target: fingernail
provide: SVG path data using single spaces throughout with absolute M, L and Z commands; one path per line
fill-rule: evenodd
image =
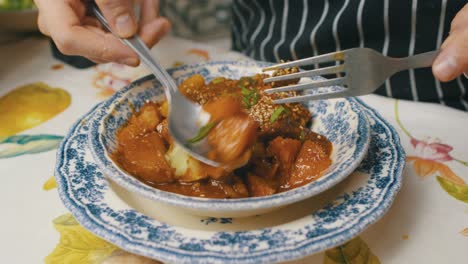
M 119 36 L 124 38 L 132 36 L 134 32 L 134 27 L 133 22 L 129 14 L 125 14 L 116 18 L 116 26 L 117 32 Z
M 444 58 L 438 63 L 434 66 L 434 71 L 438 74 L 440 78 L 444 79 L 448 79 L 452 76 L 454 71 L 456 71 L 457 67 L 457 65 L 456 61 L 453 57 L 449 56 L 445 57 L 447 58 Z
M 137 66 L 139 64 L 139 60 L 136 58 L 131 57 L 129 58 L 122 59 L 118 61 L 121 64 L 123 64 L 131 66 Z

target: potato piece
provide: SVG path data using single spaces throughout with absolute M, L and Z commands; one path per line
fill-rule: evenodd
M 201 164 L 198 160 L 194 159 L 180 146 L 175 144 L 171 146 L 169 150 L 166 154 L 166 158 L 168 161 L 171 167 L 175 169 L 175 174 L 176 178 L 180 181 L 189 182 L 196 181 L 208 177 L 207 173 L 206 173 Z
M 123 127 L 118 130 L 117 135 L 118 140 L 120 145 L 123 147 L 134 138 L 142 134 L 142 132 L 138 125 L 137 119 L 136 116 L 132 116 L 127 124 Z
M 223 96 L 216 100 L 207 103 L 203 106 L 203 110 L 209 113 L 211 122 L 217 122 L 240 113 L 242 113 L 242 108 L 241 101 L 237 97 L 231 96 Z
M 330 166 L 331 160 L 328 153 L 323 146 L 318 143 L 313 141 L 308 140 L 304 142 L 295 162 L 289 179 L 288 179 L 286 188 L 291 189 L 296 187 L 301 186 L 314 180 L 320 177 L 322 172 Z
M 157 125 L 159 124 L 161 120 L 161 116 L 160 116 L 157 104 L 150 102 L 151 103 L 146 103 L 140 110 L 136 117 L 137 119 L 137 123 L 143 134 L 144 132 L 155 130 Z
M 172 145 L 173 144 L 173 140 L 170 134 L 169 133 L 168 127 L 168 123 L 167 119 L 164 119 L 162 122 L 157 125 L 156 130 L 159 134 L 168 144 L 168 145 Z
M 290 173 L 291 168 L 301 147 L 301 142 L 298 140 L 287 138 L 280 137 L 276 137 L 275 139 L 270 142 L 267 151 L 275 157 L 279 165 L 279 172 L 281 178 L 288 177 Z
M 204 85 L 205 87 L 205 80 L 203 76 L 198 74 L 194 75 L 193 75 L 183 81 L 179 87 L 180 92 L 184 95 L 187 96 L 191 89 L 192 90 L 196 90 L 201 89 Z
M 168 102 L 166 99 L 161 105 L 159 108 L 159 111 L 161 115 L 165 118 L 167 118 L 169 113 L 169 107 Z
M 123 145 L 125 145 L 124 142 L 129 142 L 132 138 L 137 137 L 144 134 L 149 131 L 153 131 L 161 120 L 156 104 L 152 103 L 148 103 L 143 106 L 138 113 L 131 116 L 127 124 L 118 131 L 117 134 L 119 141 Z
M 163 141 L 157 133 L 158 132 L 152 132 L 145 135 L 136 137 L 128 138 L 125 139 L 121 138 L 122 146 L 117 156 L 117 158 L 125 169 L 132 174 L 144 181 L 155 183 L 164 183 L 171 182 L 174 180 L 172 167 L 170 167 L 165 158 L 166 149 Z
M 190 182 L 200 180 L 209 177 L 215 179 L 220 179 L 229 175 L 229 172 L 222 168 L 214 167 L 210 166 L 199 161 L 193 158 L 178 145 L 172 145 L 169 150 L 166 154 L 166 158 L 169 162 L 171 167 L 175 169 L 175 176 L 181 181 L 186 182 Z
M 209 156 L 222 163 L 228 164 L 233 162 L 240 158 L 245 158 L 243 156 L 254 143 L 257 137 L 257 124 L 245 114 L 241 114 L 227 118 L 218 123 L 210 132 L 208 136 L 208 141 L 213 149 Z
M 247 177 L 247 185 L 251 196 L 257 197 L 260 196 L 266 196 L 271 195 L 275 193 L 275 189 L 270 186 L 265 179 L 262 178 L 258 176 L 251 174 L 250 173 Z

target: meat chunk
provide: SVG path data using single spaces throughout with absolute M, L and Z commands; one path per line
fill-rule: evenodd
M 244 183 L 240 178 L 236 176 L 232 176 L 231 178 L 231 182 L 221 181 L 217 182 L 222 188 L 224 192 L 226 197 L 233 198 L 239 198 L 248 197 L 249 195 L 247 188 Z
M 221 120 L 210 132 L 208 136 L 208 143 L 212 146 L 212 150 L 209 154 L 211 158 L 224 164 L 231 164 L 235 163 L 237 167 L 240 158 L 245 163 L 250 157 L 249 148 L 255 143 L 257 136 L 257 124 L 245 114 L 240 114 Z
M 266 196 L 271 195 L 275 193 L 275 189 L 271 186 L 270 186 L 266 180 L 258 176 L 251 174 L 250 173 L 247 177 L 247 184 L 249 191 L 250 195 L 255 197 L 262 196 Z
M 253 105 L 249 110 L 249 114 L 259 125 L 259 137 L 266 140 L 272 139 L 278 136 L 288 137 L 296 139 L 299 139 L 300 134 L 311 118 L 311 115 L 307 108 L 300 104 L 276 105 L 272 103 L 273 98 L 270 95 L 262 94 L 257 104 Z M 276 113 L 277 117 L 272 120 L 272 116 Z
M 254 173 L 266 179 L 271 180 L 275 179 L 279 169 L 279 163 L 275 160 L 272 159 L 268 157 L 264 157 L 266 158 L 255 160 L 253 161 Z
M 213 178 L 211 179 L 221 180 L 228 177 L 229 176 L 231 172 L 227 171 L 225 168 L 219 167 L 215 167 L 202 163 L 200 163 L 202 168 L 208 177 Z
M 286 178 L 290 175 L 291 168 L 295 161 L 298 153 L 301 148 L 302 143 L 298 140 L 287 138 L 280 137 L 276 137 L 275 139 L 271 141 L 268 147 L 267 151 L 273 155 L 276 159 L 279 165 L 279 170 L 280 178 Z
M 278 69 L 273 72 L 272 76 L 279 76 L 286 75 L 299 72 L 299 68 L 297 67 L 291 67 L 293 68 Z M 278 87 L 296 84 L 298 83 L 300 79 L 299 78 L 295 78 L 297 79 L 293 79 L 280 81 L 273 82 L 271 85 L 274 87 Z M 284 62 L 282 59 L 281 62 Z
M 324 147 L 324 146 L 315 141 L 306 140 L 303 144 L 294 164 L 289 178 L 286 183 L 281 186 L 282 189 L 291 189 L 303 185 L 319 178 L 324 170 L 329 167 L 331 163 L 330 154 Z
M 157 132 L 151 132 L 144 135 L 135 137 L 127 138 L 126 139 L 120 138 L 121 145 L 120 150 L 117 154 L 116 157 L 119 162 L 125 170 L 141 179 L 141 180 L 153 183 L 162 183 L 171 182 L 174 180 L 172 167 L 171 168 L 165 158 L 166 148 L 163 141 Z
M 333 147 L 331 142 L 324 136 L 307 129 L 303 129 L 305 130 L 302 133 L 302 140 L 305 141 L 309 140 L 312 141 L 317 142 L 323 149 L 326 154 L 327 152 L 327 155 L 330 155 L 332 151 Z

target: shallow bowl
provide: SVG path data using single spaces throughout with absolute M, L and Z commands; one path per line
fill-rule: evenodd
M 164 93 L 159 83 L 151 76 L 147 76 L 136 81 L 119 91 L 96 109 L 89 123 L 90 127 L 88 141 L 93 157 L 101 170 L 112 180 L 124 188 L 161 203 L 182 209 L 192 214 L 219 217 L 242 217 L 262 214 L 311 197 L 328 189 L 340 182 L 353 172 L 361 162 L 367 152 L 370 136 L 369 126 L 366 115 L 354 98 L 317 101 L 311 101 L 307 105 L 313 116 L 312 130 L 327 137 L 333 143 L 332 164 L 319 179 L 304 186 L 285 192 L 263 197 L 254 197 L 238 199 L 222 199 L 200 198 L 185 196 L 156 189 L 141 182 L 121 168 L 111 159 L 110 154 L 116 150 L 117 144 L 116 133 L 120 127 L 126 123 L 134 110 L 138 110 L 146 101 L 157 101 L 164 100 Z M 269 65 L 265 63 L 252 61 L 222 61 L 182 66 L 168 71 L 179 84 L 185 79 L 194 74 L 202 74 L 207 81 L 222 76 L 226 78 L 235 79 L 260 73 L 260 68 Z M 322 92 L 327 89 L 340 89 L 340 87 L 327 87 L 313 92 Z

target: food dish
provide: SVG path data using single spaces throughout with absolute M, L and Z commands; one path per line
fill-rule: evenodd
M 206 84 L 202 75 L 193 75 L 183 81 L 179 87 L 180 92 L 191 100 L 203 106 L 204 111 L 210 114 L 210 118 L 197 135 L 187 142 L 189 146 L 205 140 L 213 147 L 208 156 L 225 167 L 212 167 L 190 157 L 180 146 L 176 145 L 168 131 L 168 102 L 146 102 L 117 133 L 118 146 L 112 157 L 120 167 L 143 182 L 160 190 L 191 196 L 209 198 L 240 198 L 266 196 L 300 187 L 318 179 L 331 163 L 332 144 L 322 135 L 313 132 L 306 127 L 311 120 L 311 113 L 303 104 L 274 105 L 271 101 L 278 95 L 268 95 L 263 92 L 272 86 L 262 82 L 266 75 L 258 74 L 253 76 L 245 76 L 236 81 L 222 77 L 215 78 Z
M 242 219 L 201 218 L 171 211 L 161 207 L 150 206 L 151 212 L 141 213 L 129 205 L 127 200 L 115 192 L 94 160 L 87 142 L 90 126 L 88 122 L 97 109 L 93 110 L 75 123 L 58 149 L 55 174 L 60 197 L 65 205 L 85 228 L 125 250 L 170 263 L 277 263 L 302 258 L 306 256 L 341 244 L 357 235 L 384 215 L 390 207 L 401 186 L 405 155 L 397 133 L 378 113 L 364 105 L 358 99 L 349 99 L 359 105 L 368 118 L 371 129 L 371 141 L 368 155 L 359 167 L 357 172 L 329 191 L 305 201 L 297 206 L 288 207 L 266 215 Z
M 238 217 L 259 214 L 277 209 L 281 207 L 310 197 L 326 190 L 338 183 L 354 171 L 366 154 L 369 141 L 369 125 L 360 105 L 353 100 L 345 99 L 311 102 L 308 106 L 311 112 L 315 114 L 312 130 L 327 137 L 332 142 L 334 150 L 331 156 L 332 163 L 321 178 L 307 185 L 288 191 L 265 197 L 251 197 L 243 199 L 210 199 L 184 196 L 158 190 L 143 183 L 119 168 L 117 164 L 111 159 L 111 155 L 117 148 L 117 142 L 116 135 L 119 128 L 130 118 L 133 109 L 140 109 L 146 101 L 152 101 L 163 100 L 164 94 L 158 83 L 148 76 L 137 81 L 118 92 L 96 109 L 90 124 L 89 145 L 93 156 L 100 169 L 111 179 L 124 188 L 148 198 L 183 209 L 192 214 L 226 217 Z M 236 61 L 222 62 L 211 62 L 195 65 L 186 65 L 169 71 L 178 83 L 192 75 L 199 74 L 209 81 L 219 76 L 234 79 L 255 74 L 260 72 L 260 68 L 269 64 L 249 61 Z

